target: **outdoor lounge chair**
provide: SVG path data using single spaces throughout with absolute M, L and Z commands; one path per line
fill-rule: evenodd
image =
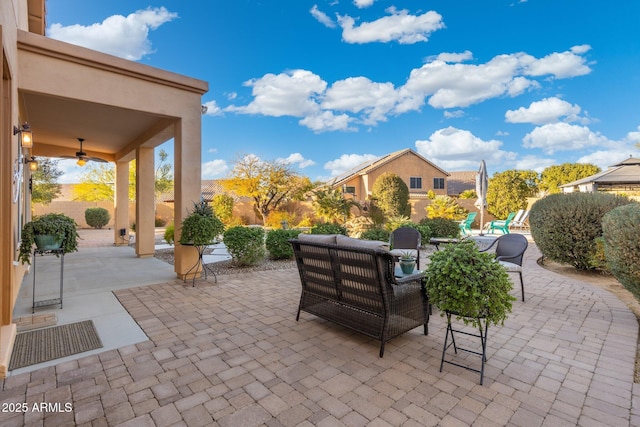
M 494 243 L 485 249 L 479 250 L 483 252 L 488 250 L 495 246 L 496 259 L 505 267 L 508 273 L 518 273 L 521 284 L 522 301 L 525 301 L 522 273 L 522 268 L 523 256 L 528 246 L 528 240 L 521 234 L 507 234 L 497 238 Z
M 509 225 L 509 228 L 512 229 L 518 228 L 520 230 L 529 228 L 528 219 L 529 214 L 530 210 L 525 210 L 527 211 L 522 211 L 522 215 L 518 216 L 519 215 L 516 215 Z
M 499 230 L 503 232 L 503 234 L 508 234 L 510 233 L 509 229 L 509 225 L 517 213 L 513 212 L 510 212 L 505 220 L 495 220 L 490 222 L 486 224 L 484 228 L 488 230 L 489 233 L 495 233 L 495 230 Z
M 467 218 L 459 222 L 459 226 L 462 233 L 466 235 L 471 233 L 471 226 L 477 215 L 477 213 L 475 212 L 470 212 L 467 216 Z
M 414 228 L 408 227 L 400 227 L 391 233 L 389 242 L 392 249 L 391 253 L 397 261 L 402 254 L 408 252 L 416 257 L 416 265 L 417 269 L 420 269 L 420 256 L 421 236 L 419 231 Z

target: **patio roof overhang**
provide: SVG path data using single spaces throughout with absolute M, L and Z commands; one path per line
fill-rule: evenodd
M 74 156 L 79 147 L 78 138 L 85 138 L 84 150 L 89 156 L 102 158 L 109 161 L 125 161 L 134 159 L 136 147 L 155 147 L 172 138 L 174 122 L 189 115 L 200 115 L 201 96 L 208 90 L 207 82 L 191 78 L 23 31 L 18 31 L 19 66 L 18 75 L 20 120 L 28 122 L 35 134 L 32 155 L 49 157 Z M 189 104 L 194 111 L 185 111 L 185 104 Z

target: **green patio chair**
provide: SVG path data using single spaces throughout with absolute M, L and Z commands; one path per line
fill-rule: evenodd
M 461 231 L 464 235 L 471 234 L 471 226 L 477 215 L 477 213 L 475 212 L 471 212 L 467 215 L 466 219 L 462 220 L 459 222 L 459 226 Z
M 504 234 L 508 234 L 510 233 L 509 229 L 509 225 L 515 216 L 517 212 L 510 212 L 505 220 L 497 220 L 491 221 L 488 225 L 489 233 L 495 233 L 495 230 L 500 230 Z

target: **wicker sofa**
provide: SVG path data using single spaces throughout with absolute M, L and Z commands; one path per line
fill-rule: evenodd
M 422 325 L 427 336 L 429 319 L 428 302 L 422 286 L 422 274 L 415 274 L 398 279 L 394 277 L 395 263 L 386 243 L 360 240 L 338 235 L 312 235 L 302 234 L 291 241 L 302 285 L 302 291 L 296 319 L 298 321 L 302 310 L 379 340 L 381 344 L 379 356 L 383 357 L 385 343 L 393 338 Z

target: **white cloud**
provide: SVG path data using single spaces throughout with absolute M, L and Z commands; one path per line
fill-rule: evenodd
M 372 154 L 343 154 L 337 159 L 325 163 L 324 168 L 325 169 L 330 171 L 332 177 L 335 177 L 359 165 L 364 162 L 374 160 L 380 157 Z
M 359 8 L 365 8 L 369 7 L 373 4 L 375 0 L 354 0 L 353 3 Z
M 139 60 L 146 55 L 153 53 L 151 43 L 148 38 L 149 31 L 157 29 L 161 25 L 174 19 L 179 15 L 170 12 L 164 7 L 160 7 L 137 11 L 125 17 L 121 15 L 114 15 L 105 19 L 102 23 L 96 23 L 89 26 L 76 25 L 64 26 L 58 23 L 52 24 L 47 30 L 48 37 L 120 57 L 130 60 Z
M 309 166 L 315 165 L 314 161 L 309 159 L 305 159 L 300 153 L 293 153 L 286 158 L 280 158 L 276 160 L 288 164 L 297 164 L 299 168 L 303 169 Z
M 447 127 L 436 131 L 426 140 L 417 140 L 415 144 L 419 154 L 446 170 L 472 170 L 477 168 L 481 159 L 485 159 L 488 163 L 501 164 L 515 161 L 516 153 L 501 150 L 502 142 L 497 140 L 485 141 L 466 130 L 462 130 L 454 127 Z
M 310 11 L 311 14 L 316 20 L 324 25 L 329 28 L 336 28 L 336 23 L 327 15 L 323 12 L 318 9 L 317 5 L 313 5 L 313 6 Z
M 444 113 L 443 114 L 445 119 L 459 118 L 464 117 L 465 113 L 463 110 L 455 110 L 453 111 L 444 111 Z
M 557 151 L 566 151 L 581 150 L 593 147 L 606 147 L 614 143 L 599 133 L 591 131 L 588 127 L 575 125 L 560 122 L 558 123 L 552 123 L 537 127 L 523 138 L 523 146 L 526 148 L 536 148 L 541 149 L 544 153 L 549 155 L 553 154 Z
M 552 53 L 540 59 L 535 60 L 531 60 L 527 67 L 526 74 L 533 76 L 552 75 L 557 78 L 566 78 L 588 74 L 592 71 L 586 63 L 586 59 L 580 55 L 584 54 L 592 48 L 588 45 L 572 47 L 569 52 Z
M 532 155 L 528 155 L 516 160 L 514 168 L 518 170 L 533 170 L 540 174 L 545 168 L 557 164 L 557 160 L 550 158 L 542 158 Z
M 339 81 L 333 84 L 326 92 L 321 107 L 324 109 L 346 111 L 354 113 L 363 113 L 362 120 L 363 124 L 374 124 L 380 121 L 385 121 L 388 113 L 394 108 L 398 101 L 399 95 L 392 83 L 376 83 L 364 77 L 354 77 Z
M 229 168 L 225 160 L 219 159 L 209 161 L 202 164 L 201 169 L 201 179 L 209 179 L 218 178 L 227 174 Z
M 527 108 L 522 107 L 517 110 L 508 110 L 505 114 L 505 121 L 511 123 L 521 123 L 544 124 L 558 122 L 561 117 L 566 117 L 567 121 L 575 121 L 580 113 L 581 109 L 578 105 L 572 105 L 568 102 L 556 97 L 551 97 L 536 102 L 532 102 Z
M 69 159 L 60 159 L 57 164 L 57 169 L 64 173 L 58 179 L 59 183 L 64 184 L 81 183 L 82 177 L 85 173 L 86 169 L 81 167 L 76 164 L 77 160 Z
M 474 57 L 469 51 L 457 54 L 449 53 L 438 55 L 422 66 L 411 71 L 405 85 L 397 87 L 391 82 L 375 82 L 363 76 L 345 78 L 330 85 L 319 76 L 310 71 L 300 69 L 276 74 L 268 74 L 244 83 L 252 89 L 254 100 L 245 106 L 229 106 L 221 110 L 239 113 L 299 117 L 299 124 L 316 132 L 357 130 L 356 125 L 373 126 L 388 119 L 389 115 L 397 115 L 418 110 L 427 102 L 433 108 L 459 109 L 494 98 L 506 96 L 514 97 L 528 90 L 539 87 L 547 79 L 533 80 L 527 77 L 531 65 L 537 61 L 534 57 L 521 53 L 496 56 L 484 64 L 467 64 L 459 62 Z M 564 101 L 557 100 L 508 113 L 513 120 L 523 120 L 526 115 L 534 120 L 543 120 L 542 112 L 537 113 L 539 117 L 534 118 L 534 111 L 539 107 L 548 108 L 555 101 L 554 114 L 558 112 Z M 589 121 L 587 117 L 578 117 L 579 107 L 574 105 L 564 109 L 564 121 L 580 120 L 583 124 Z M 576 61 L 576 69 L 571 73 L 565 68 L 563 74 L 550 74 L 557 78 L 568 74 L 579 75 L 584 71 L 580 61 Z M 563 58 L 568 55 L 575 55 L 574 51 L 560 53 L 556 57 Z M 461 113 L 444 113 L 447 118 Z
M 245 86 L 252 86 L 253 101 L 245 107 L 228 107 L 227 110 L 250 114 L 260 114 L 277 117 L 285 115 L 301 117 L 318 113 L 319 107 L 314 96 L 325 91 L 327 83 L 318 76 L 309 71 L 303 70 L 294 70 L 294 71 L 278 74 L 267 74 L 260 78 L 245 82 Z
M 206 115 L 214 116 L 218 115 L 222 115 L 223 113 L 221 109 L 217 104 L 215 100 L 211 101 L 209 101 L 203 104 L 206 109 Z
M 350 126 L 351 118 L 346 114 L 341 114 L 337 115 L 330 111 L 325 111 L 323 112 L 308 116 L 300 120 L 299 123 L 304 126 L 307 127 L 317 133 L 321 133 L 327 131 L 356 131 L 357 129 Z
M 396 41 L 402 44 L 411 44 L 428 41 L 428 37 L 435 31 L 446 27 L 442 21 L 442 16 L 436 12 L 432 11 L 427 12 L 421 15 L 410 15 L 407 10 L 397 10 L 392 7 L 386 10 L 390 15 L 371 22 L 365 22 L 356 27 L 355 19 L 347 15 L 343 16 L 338 16 L 338 22 L 342 29 L 343 40 L 349 43 L 356 43 L 385 42 Z

